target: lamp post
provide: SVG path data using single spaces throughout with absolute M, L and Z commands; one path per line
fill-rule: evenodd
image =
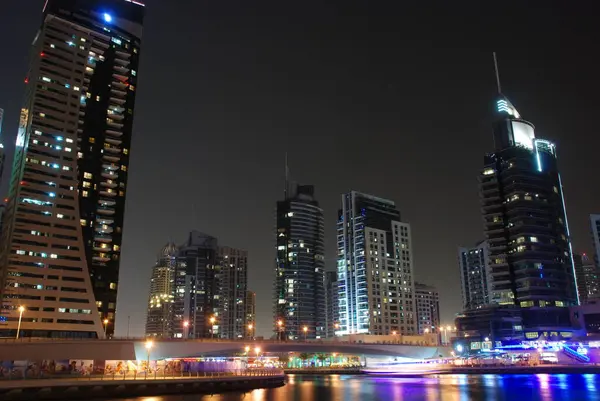
M 304 336 L 304 340 L 305 342 L 307 341 L 307 337 L 308 327 L 306 326 L 303 327 Z
M 153 346 L 153 341 L 151 340 L 147 340 L 145 344 L 145 348 L 147 349 L 147 372 L 151 371 L 150 370 L 150 351 Z
M 217 319 L 213 316 L 211 316 L 209 320 L 211 324 L 211 338 L 214 338 L 214 324 L 216 320 Z
M 249 338 L 251 339 L 253 338 L 252 331 L 254 327 L 254 326 L 251 322 L 249 325 L 248 323 L 248 328 Z
M 18 326 L 16 334 L 16 338 L 18 341 L 19 337 L 21 324 L 23 312 L 25 311 L 25 308 L 23 306 L 19 306 L 18 311 L 19 311 L 19 315 Z
M 277 323 L 278 328 L 278 332 L 279 340 L 283 341 L 283 322 L 282 320 L 278 320 Z
M 109 321 L 108 319 L 104 319 L 103 323 L 104 325 L 104 334 L 106 340 L 107 337 L 107 328 Z
M 261 349 L 260 347 L 256 347 L 254 350 L 256 354 L 257 358 L 258 360 L 259 358 L 259 354 L 260 356 Z
M 185 320 L 183 323 L 184 332 L 183 335 L 184 339 L 187 339 L 189 336 L 188 332 L 189 326 L 189 321 Z

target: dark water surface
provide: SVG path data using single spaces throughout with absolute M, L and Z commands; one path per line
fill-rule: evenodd
M 600 375 L 586 374 L 581 375 L 569 374 L 556 375 L 538 374 L 536 375 L 444 375 L 426 378 L 382 378 L 363 376 L 332 375 L 326 376 L 304 376 L 292 375 L 288 376 L 288 383 L 283 387 L 272 389 L 260 389 L 244 393 L 228 393 L 205 396 L 189 394 L 121 399 L 120 401 L 292 401 L 343 401 L 347 400 L 366 401 L 438 401 L 502 400 L 509 401 L 538 400 L 545 401 L 553 400 L 568 401 L 600 400 Z

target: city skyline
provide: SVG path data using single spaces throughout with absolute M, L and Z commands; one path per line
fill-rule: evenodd
M 229 70 L 239 84 L 224 87 L 230 98 L 226 101 L 217 96 L 226 77 L 217 74 L 219 84 L 213 87 L 206 83 L 226 59 L 216 47 L 201 48 L 202 61 L 217 55 L 202 72 L 201 84 L 190 82 L 201 98 L 197 103 L 206 109 L 204 122 L 189 124 L 178 121 L 173 125 L 150 118 L 152 114 L 178 116 L 180 104 L 152 106 L 155 91 L 172 97 L 168 84 L 159 82 L 176 69 L 168 63 L 160 63 L 160 69 L 151 65 L 160 58 L 159 45 L 175 38 L 167 32 L 164 40 L 149 32 L 148 58 L 141 61 L 145 71 L 140 79 L 152 87 L 140 90 L 141 115 L 149 119 L 136 122 L 135 132 L 144 133 L 133 152 L 127 229 L 125 234 L 122 270 L 130 298 L 119 300 L 119 330 L 124 333 L 128 315 L 132 315 L 132 332 L 142 329 L 148 290 L 134 280 L 141 274 L 150 274 L 153 253 L 174 233 L 199 227 L 213 233 L 227 243 L 250 250 L 250 287 L 257 291 L 258 333 L 267 334 L 271 324 L 269 283 L 260 282 L 272 270 L 273 240 L 273 201 L 278 197 L 283 179 L 280 166 L 284 149 L 288 151 L 297 176 L 316 185 L 325 214 L 327 271 L 335 261 L 335 239 L 332 228 L 339 194 L 355 189 L 395 199 L 414 229 L 416 280 L 437 286 L 441 291 L 443 323 L 461 308 L 456 247 L 476 242 L 482 235 L 474 175 L 481 165 L 481 154 L 490 148 L 489 112 L 494 86 L 489 51 L 473 46 L 470 51 L 455 50 L 464 61 L 454 68 L 448 60 L 435 69 L 431 89 L 423 88 L 426 75 L 418 75 L 416 87 L 384 68 L 369 63 L 350 68 L 350 73 L 335 78 L 324 62 L 308 65 L 323 72 L 308 69 L 312 81 L 320 76 L 339 82 L 334 86 L 309 84 L 306 90 L 291 83 L 291 97 L 267 84 L 268 98 L 283 99 L 289 110 L 300 100 L 311 122 L 289 128 L 287 121 L 295 121 L 302 114 L 279 109 L 272 100 L 259 98 L 257 108 L 249 107 L 244 124 L 224 123 L 208 115 L 219 110 L 207 103 L 212 98 L 220 105 L 232 101 L 234 110 L 251 103 L 238 97 L 249 96 L 266 81 L 254 63 L 244 76 L 241 70 Z M 594 103 L 583 94 L 576 100 L 570 86 L 584 80 L 587 70 L 569 75 L 570 68 L 539 50 L 525 54 L 521 49 L 498 49 L 504 88 L 518 108 L 527 110 L 527 117 L 536 123 L 537 131 L 559 144 L 567 206 L 576 252 L 591 251 L 588 216 L 596 212 L 592 200 L 598 198 L 597 190 L 586 185 L 584 160 L 590 161 L 597 139 L 585 137 L 587 114 Z M 19 98 L 23 88 L 3 83 L 6 78 L 20 83 L 26 71 L 24 62 L 2 67 L 0 101 L 7 111 L 3 136 L 11 154 L 19 111 L 8 101 Z M 237 162 L 219 167 L 218 176 L 182 174 L 185 170 L 193 171 L 197 159 L 210 170 L 227 152 L 217 152 L 217 158 L 202 152 L 203 159 L 187 151 L 191 133 L 217 132 L 223 136 L 208 138 L 211 144 L 233 152 Z M 398 135 L 399 150 L 386 155 L 402 154 L 398 166 L 374 159 L 386 178 L 373 177 L 375 169 L 355 168 L 351 160 L 366 148 L 370 154 L 389 151 L 374 145 Z M 25 23 L 13 43 L 7 49 L 17 60 L 26 57 L 29 42 L 39 19 L 39 11 L 19 10 L 18 4 L 7 3 L 8 14 L 20 16 Z M 241 182 L 240 192 L 216 201 L 200 198 L 185 185 L 191 179 L 218 185 L 218 193 L 224 194 L 230 180 Z M 392 66 L 409 75 L 438 58 L 446 59 L 448 52 L 441 50 L 403 66 L 398 59 L 389 60 Z M 310 162 L 303 159 L 305 133 L 330 135 Z M 153 3 L 148 20 L 155 24 L 173 17 L 174 8 Z M 234 210 L 241 200 L 257 205 L 257 217 L 236 227 L 245 215 Z M 343 134 L 359 142 L 365 132 L 373 135 L 373 144 L 347 145 L 342 156 L 336 156 Z M 317 47 L 317 41 L 302 42 L 290 28 L 282 34 L 292 40 L 292 48 L 308 49 Z M 353 93 L 371 99 L 355 107 L 333 91 L 339 86 L 346 97 Z M 175 201 L 157 200 L 158 190 L 147 181 L 163 184 L 161 194 L 183 190 Z M 353 175 L 336 177 L 335 183 L 318 170 L 335 171 L 352 169 Z M 275 121 L 275 127 L 257 134 L 269 126 L 257 121 L 280 113 L 285 123 Z M 368 78 L 362 69 L 381 72 L 382 77 L 374 80 L 374 87 L 359 80 Z M 417 193 L 421 182 L 437 182 L 440 190 Z M 429 140 L 420 139 L 437 132 L 448 132 L 448 138 L 437 133 L 438 147 L 428 148 Z M 435 210 L 441 193 L 461 195 Z M 443 170 L 448 163 L 447 152 L 458 155 L 451 173 Z M 167 147 L 160 138 L 161 132 L 173 133 L 173 144 Z M 155 209 L 163 212 L 154 218 L 153 234 L 148 228 L 147 219 Z M 320 110 L 327 104 L 334 105 L 331 117 L 323 116 Z M 205 14 L 217 19 L 234 19 L 214 10 Z M 449 123 L 454 115 L 473 116 L 472 120 Z M 227 141 L 247 145 L 245 152 L 230 148 Z M 445 110 L 447 98 L 459 96 L 451 111 Z M 545 96 L 565 86 L 566 95 L 558 97 Z M 440 247 L 439 256 L 428 255 L 432 243 Z M 256 143 L 245 140 L 247 132 L 256 133 Z M 386 59 L 376 48 L 372 53 L 376 60 Z M 358 46 L 357 55 L 364 55 L 367 48 Z M 289 131 L 281 139 L 273 140 L 277 133 Z M 315 100 L 317 107 L 308 105 L 322 94 L 325 100 Z M 312 133 L 314 121 L 320 121 L 317 132 Z M 563 109 L 562 117 L 554 115 L 555 108 Z M 272 49 L 260 48 L 270 58 Z M 432 112 L 438 115 L 432 123 L 428 118 Z M 408 47 L 411 54 L 420 54 L 414 47 Z M 343 40 L 334 36 L 329 45 Z M 283 72 L 287 64 L 275 64 Z M 543 68 L 545 78 L 535 76 Z M 242 40 L 235 34 L 228 41 Z M 247 238 L 253 230 L 258 238 Z M 383 50 L 394 48 L 387 42 Z M 454 83 L 445 82 L 451 74 Z M 414 194 L 407 193 L 407 188 L 414 188 Z M 342 51 L 342 56 L 355 59 Z M 453 94 L 440 96 L 440 91 Z M 206 84 L 209 90 L 200 93 Z M 243 50 L 234 48 L 240 56 Z

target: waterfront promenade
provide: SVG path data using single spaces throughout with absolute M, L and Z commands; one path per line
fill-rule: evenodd
M 285 384 L 285 376 L 283 371 L 274 369 L 250 369 L 245 371 L 196 373 L 184 372 L 179 374 L 139 373 L 74 376 L 57 375 L 51 376 L 35 376 L 27 378 L 16 378 L 6 377 L 0 381 L 0 401 L 27 400 L 58 400 L 87 399 L 101 397 L 125 397 L 187 393 L 202 394 L 213 394 L 228 391 L 247 391 L 259 388 L 268 388 L 281 386 Z

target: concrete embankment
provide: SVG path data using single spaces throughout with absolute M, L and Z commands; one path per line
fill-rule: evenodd
M 231 391 L 249 391 L 254 389 L 279 387 L 285 385 L 285 374 L 259 376 L 209 377 L 196 378 L 192 377 L 166 379 L 146 379 L 105 380 L 84 378 L 72 379 L 44 379 L 0 381 L 0 401 L 59 400 L 74 400 L 100 398 L 110 398 L 152 396 L 187 393 L 200 394 L 213 394 Z

